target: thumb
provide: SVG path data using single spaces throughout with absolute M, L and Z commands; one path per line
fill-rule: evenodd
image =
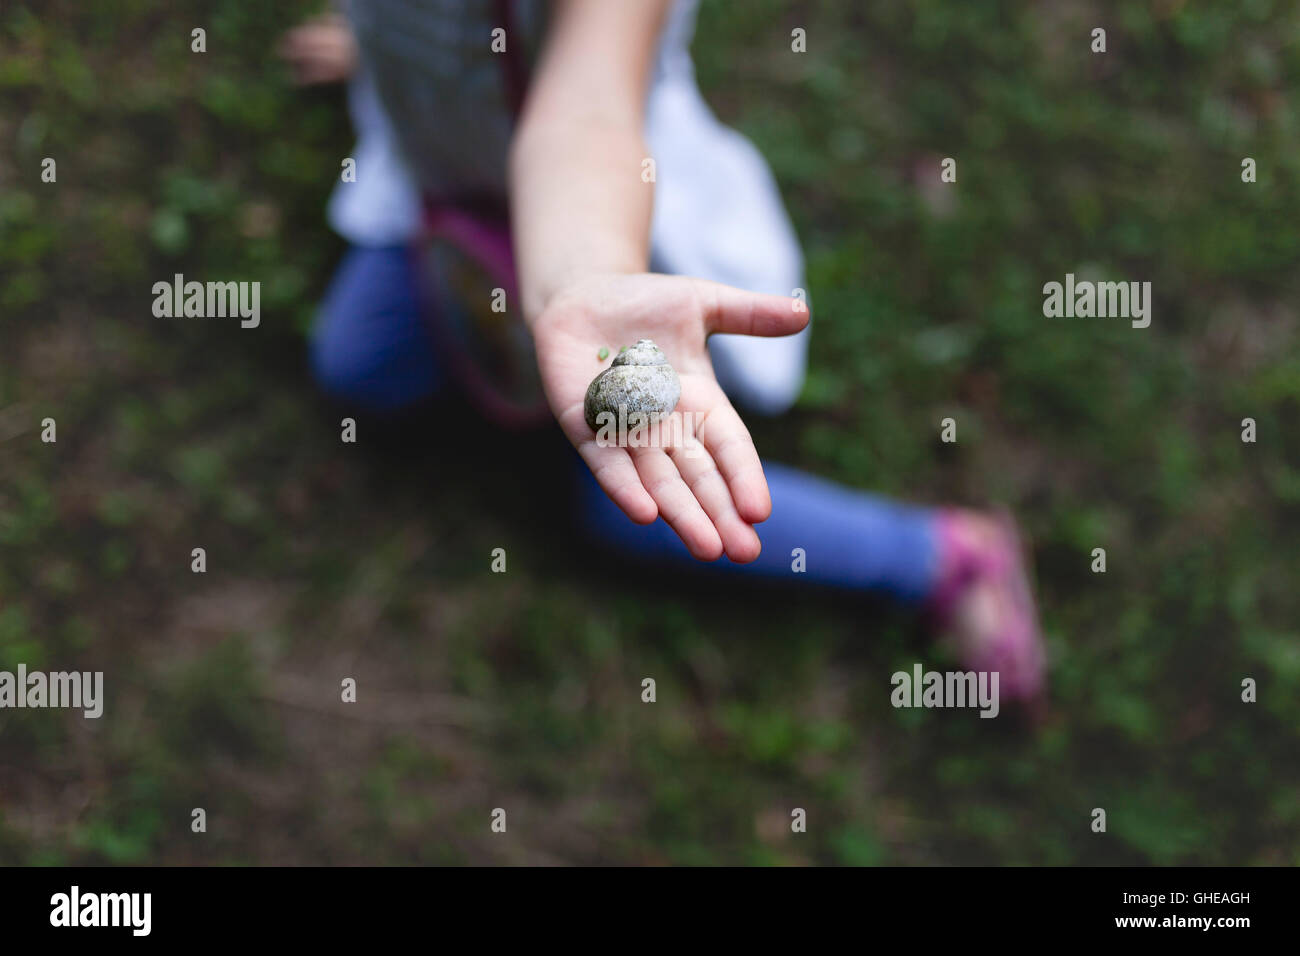
M 810 315 L 806 302 L 798 298 L 749 292 L 719 283 L 699 279 L 699 293 L 704 312 L 705 327 L 708 334 L 725 333 L 771 337 L 789 335 L 800 331 L 809 323 Z

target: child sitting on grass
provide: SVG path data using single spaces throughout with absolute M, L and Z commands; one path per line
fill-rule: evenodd
M 391 412 L 429 399 L 450 386 L 448 349 L 426 320 L 428 311 L 462 308 L 444 283 L 428 302 L 429 279 L 413 251 L 431 209 L 466 209 L 463 235 L 473 238 L 478 211 L 508 204 L 513 255 L 495 253 L 498 273 L 507 274 L 532 341 L 545 402 L 581 458 L 579 521 L 593 538 L 629 556 L 661 562 L 717 562 L 739 574 L 791 578 L 794 549 L 806 555 L 805 581 L 890 595 L 929 609 L 972 669 L 1000 672 L 1001 691 L 1011 697 L 1035 698 L 1042 690 L 1046 659 L 1015 528 L 1009 519 L 958 509 L 929 509 L 884 500 L 760 459 L 733 401 L 752 412 L 774 416 L 792 406 L 802 386 L 810 331 L 807 310 L 791 295 L 804 284 L 800 249 L 769 169 L 750 142 L 716 121 L 696 87 L 689 53 L 696 0 L 562 0 L 549 4 L 501 0 L 351 0 L 346 15 L 305 24 L 287 36 L 281 51 L 301 83 L 350 78 L 350 107 L 357 132 L 356 180 L 339 184 L 330 203 L 331 223 L 351 244 L 323 303 L 312 344 L 313 369 L 328 392 L 358 407 Z M 583 398 L 605 351 L 650 337 L 662 348 L 682 379 L 679 411 L 692 413 L 703 450 L 601 446 L 583 418 Z M 484 240 L 479 253 L 492 268 L 492 242 Z

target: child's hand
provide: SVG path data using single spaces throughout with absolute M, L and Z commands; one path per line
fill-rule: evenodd
M 277 52 L 290 68 L 295 84 L 304 85 L 338 82 L 348 78 L 356 67 L 358 56 L 356 42 L 346 18 L 333 12 L 313 18 L 288 31 L 280 41 Z
M 698 559 L 715 560 L 724 553 L 735 562 L 753 561 L 761 545 L 752 525 L 767 519 L 772 505 L 759 458 L 747 429 L 715 379 L 706 345 L 707 335 L 715 332 L 773 336 L 797 333 L 808 323 L 808 313 L 791 298 L 750 293 L 703 280 L 654 274 L 611 274 L 584 278 L 553 297 L 532 326 L 543 386 L 554 415 L 605 491 L 632 520 L 646 525 L 661 515 Z M 599 446 L 584 417 L 584 398 L 591 379 L 607 365 L 597 357 L 603 347 L 612 353 L 643 338 L 653 338 L 681 377 L 681 397 L 676 411 L 691 414 L 701 447 L 687 454 L 684 448 Z

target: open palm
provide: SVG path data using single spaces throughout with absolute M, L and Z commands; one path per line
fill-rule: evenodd
M 746 292 L 706 280 L 651 274 L 613 275 L 588 277 L 556 296 L 532 325 L 540 373 L 550 408 L 605 492 L 635 522 L 647 524 L 662 516 L 696 558 L 713 561 L 724 553 L 736 563 L 757 558 L 761 545 L 752 525 L 767 519 L 772 506 L 760 461 L 749 432 L 716 380 L 706 345 L 707 336 L 714 332 L 771 336 L 793 334 L 805 327 L 809 316 L 795 299 Z M 585 420 L 583 407 L 587 386 L 605 365 L 598 357 L 602 348 L 617 349 L 643 338 L 654 339 L 682 380 L 678 412 L 691 413 L 701 448 L 625 447 L 599 444 Z

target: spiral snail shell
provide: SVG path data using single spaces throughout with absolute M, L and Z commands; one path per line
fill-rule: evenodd
M 661 349 L 651 339 L 642 339 L 615 357 L 611 367 L 598 374 L 589 385 L 584 402 L 585 421 L 594 432 L 599 430 L 598 416 L 606 411 L 614 414 L 617 423 L 620 409 L 624 409 L 625 418 L 641 412 L 652 423 L 671 413 L 676 406 L 681 394 L 680 380 Z

